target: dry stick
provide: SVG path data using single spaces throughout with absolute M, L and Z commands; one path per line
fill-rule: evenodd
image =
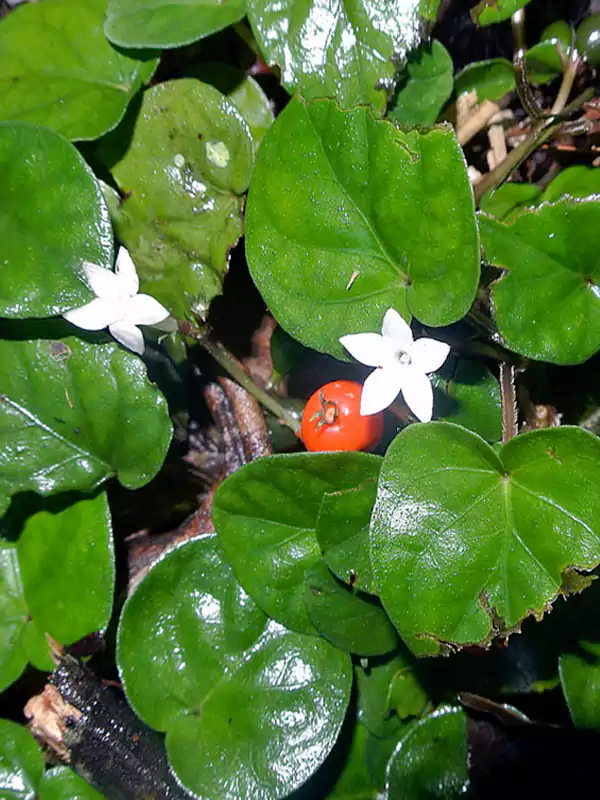
M 489 100 L 486 100 L 480 104 L 478 110 L 470 116 L 463 126 L 457 130 L 457 135 L 460 145 L 463 146 L 469 142 L 475 135 L 485 128 L 488 123 L 501 109 L 499 105 Z
M 502 442 L 505 443 L 518 434 L 518 418 L 516 398 L 515 377 L 515 369 L 514 365 L 504 363 L 500 363 L 500 382 L 502 417 Z
M 193 339 L 199 343 L 228 374 L 261 403 L 261 405 L 273 414 L 297 435 L 300 433 L 300 422 L 273 397 L 266 391 L 256 384 L 235 358 L 220 344 L 212 342 L 206 333 L 185 321 L 179 321 L 179 327 L 180 333 Z

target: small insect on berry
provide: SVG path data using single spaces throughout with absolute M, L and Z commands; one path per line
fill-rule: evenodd
M 301 436 L 307 450 L 315 452 L 320 451 L 342 451 L 371 450 L 377 445 L 383 433 L 384 421 L 383 413 L 366 416 L 360 416 L 360 405 L 362 385 L 356 382 L 343 380 L 331 382 L 323 386 L 309 398 L 303 413 L 301 425 Z

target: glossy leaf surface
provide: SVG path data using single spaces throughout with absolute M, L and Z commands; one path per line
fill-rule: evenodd
M 109 0 L 104 30 L 108 39 L 120 46 L 128 48 L 153 47 L 162 48 L 178 47 L 210 35 L 240 20 L 245 14 L 245 0 L 189 0 L 183 3 L 175 0 Z
M 44 764 L 41 753 L 37 744 L 26 728 L 6 719 L 0 719 L 0 796 L 9 800 L 33 800 L 37 796 L 36 791 L 41 781 L 44 770 Z
M 372 510 L 375 503 L 380 463 L 373 462 L 373 474 L 358 486 L 337 492 L 325 494 L 319 512 L 316 529 L 317 540 L 329 569 L 342 581 L 350 583 L 358 590 L 373 593 L 375 592 L 369 553 L 369 528 Z
M 524 212 L 509 225 L 481 216 L 480 227 L 485 254 L 489 263 L 507 271 L 492 287 L 495 321 L 507 347 L 527 357 L 563 364 L 584 362 L 600 349 L 600 263 L 597 258 L 600 226 L 600 200 L 574 201 L 566 199 L 555 204 Z
M 398 745 L 388 765 L 386 795 L 389 800 L 402 800 L 407 797 L 413 800 L 458 800 L 466 795 L 468 789 L 466 717 L 462 708 L 442 707 L 414 725 Z
M 124 197 L 121 202 L 111 204 L 111 212 L 120 238 L 130 251 L 139 272 L 142 290 L 154 296 L 175 315 L 187 316 L 193 307 L 204 308 L 220 290 L 228 259 L 228 252 L 241 235 L 243 196 L 250 178 L 254 145 L 248 126 L 235 106 L 213 87 L 191 78 L 161 83 L 144 93 L 141 108 L 135 120 L 127 118 L 122 127 L 105 140 L 101 148 L 101 156 L 110 169 Z M 122 146 L 126 125 L 134 126 L 131 142 L 123 155 Z
M 29 660 L 26 647 L 25 632 L 28 622 L 28 611 L 24 596 L 16 548 L 14 544 L 0 543 L 0 692 L 11 685 L 22 673 Z
M 88 0 L 82 3 L 74 3 L 69 0 L 47 0 L 42 3 L 28 4 L 3 21 L 0 27 L 0 120 L 19 120 L 48 126 L 71 140 L 88 140 L 97 138 L 118 124 L 133 96 L 152 75 L 159 61 L 153 54 L 125 52 L 114 48 L 105 38 L 103 31 L 106 0 Z
M 57 134 L 47 129 L 23 123 L 0 123 L 0 262 L 2 273 L 0 284 L 0 316 L 18 318 L 51 316 L 90 301 L 94 295 L 82 280 L 81 262 L 88 261 L 107 267 L 112 267 L 113 251 L 112 233 L 107 209 L 97 182 L 75 147 Z
M 257 40 L 268 63 L 280 66 L 282 83 L 291 93 L 298 89 L 305 98 L 333 97 L 345 108 L 367 103 L 382 111 L 386 102 L 386 90 L 393 86 L 396 70 L 393 61 L 402 60 L 408 52 L 419 45 L 422 35 L 422 14 L 434 19 L 439 0 L 364 0 L 358 2 L 327 0 L 282 0 L 247 0 L 248 15 Z
M 409 56 L 405 71 L 405 75 L 388 115 L 403 126 L 419 125 L 426 126 L 433 124 L 450 96 L 454 84 L 452 58 L 442 43 L 434 39 L 430 44 L 422 45 L 416 53 Z
M 350 587 L 337 580 L 328 568 L 324 561 L 319 561 L 307 573 L 305 598 L 309 615 L 314 625 L 321 635 L 337 647 L 346 652 L 362 656 L 376 656 L 388 653 L 396 648 L 398 640 L 397 634 L 378 601 L 366 595 L 353 592 Z
M 0 510 L 5 510 L 10 496 L 19 491 L 32 490 L 44 495 L 70 490 L 90 491 L 111 476 L 116 475 L 126 488 L 137 488 L 148 482 L 161 466 L 171 439 L 172 430 L 164 398 L 148 380 L 143 361 L 112 343 L 95 344 L 68 337 L 59 339 L 0 340 L 0 381 L 3 391 L 0 413 Z M 65 324 L 56 330 L 64 336 Z
M 481 27 L 503 21 L 510 18 L 513 14 L 528 4 L 531 0 L 482 0 L 471 10 L 471 16 L 474 22 Z
M 259 151 L 247 208 L 247 254 L 252 277 L 277 320 L 288 333 L 310 347 L 343 358 L 348 358 L 337 339 L 344 334 L 380 330 L 384 311 L 393 306 L 408 320 L 411 313 L 428 325 L 445 325 L 462 317 L 472 302 L 479 274 L 478 235 L 473 212 L 473 199 L 462 153 L 452 130 L 444 125 L 425 133 L 400 131 L 391 121 L 375 119 L 366 108 L 343 112 L 330 100 L 306 102 L 293 98 L 267 134 Z
M 591 571 L 600 561 L 600 503 L 594 488 L 600 477 L 600 440 L 580 429 L 566 426 L 524 433 L 506 443 L 498 454 L 478 436 L 450 423 L 432 423 L 406 428 L 391 444 L 383 463 L 371 530 L 371 558 L 381 601 L 405 642 L 416 655 L 435 654 L 445 647 L 488 642 L 495 634 L 515 629 L 530 613 L 540 617 L 563 589 L 568 592 L 573 571 Z
M 355 487 L 371 476 L 382 460 L 376 456 L 356 452 L 352 453 L 302 453 L 262 458 L 241 468 L 218 487 L 213 501 L 213 521 L 227 557 L 238 579 L 250 595 L 272 618 L 294 630 L 314 634 L 318 633 L 308 613 L 305 601 L 305 581 L 307 571 L 320 561 L 321 555 L 315 532 L 320 506 L 325 494 Z
M 583 198 L 592 195 L 600 195 L 600 169 L 583 166 L 573 166 L 564 170 L 550 182 L 542 196 L 541 201 L 553 203 L 559 200 L 566 194 L 572 197 Z
M 285 797 L 315 771 L 333 746 L 346 711 L 351 685 L 350 658 L 323 640 L 293 633 L 268 620 L 237 583 L 215 536 L 199 538 L 171 552 L 154 567 L 127 602 L 121 618 L 118 641 L 118 662 L 127 697 L 144 721 L 167 732 L 166 743 L 171 766 L 185 786 L 206 798 L 237 797 Z

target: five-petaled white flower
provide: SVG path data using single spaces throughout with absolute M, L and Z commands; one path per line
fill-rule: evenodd
M 362 393 L 360 414 L 365 416 L 377 413 L 388 407 L 401 392 L 406 403 L 421 422 L 431 421 L 433 408 L 433 392 L 428 374 L 440 368 L 446 360 L 450 350 L 449 345 L 433 339 L 423 337 L 415 341 L 410 327 L 395 309 L 391 308 L 385 314 L 382 327 L 382 334 L 370 333 L 353 334 L 342 336 L 339 341 L 355 359 L 368 366 L 377 367 L 365 380 Z
M 154 298 L 145 294 L 139 294 L 139 280 L 135 266 L 128 251 L 121 246 L 116 261 L 115 272 L 87 261 L 83 263 L 82 268 L 90 287 L 96 296 L 92 301 L 81 307 L 65 312 L 62 316 L 76 326 L 85 330 L 100 330 L 107 327 L 114 338 L 127 348 L 141 355 L 144 351 L 144 339 L 137 325 L 156 325 L 167 319 L 171 314 Z

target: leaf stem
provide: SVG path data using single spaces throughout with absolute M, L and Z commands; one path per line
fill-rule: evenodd
M 227 349 L 220 344 L 211 341 L 207 333 L 186 321 L 180 320 L 179 325 L 180 333 L 193 339 L 201 345 L 224 370 L 259 402 L 262 406 L 273 414 L 298 436 L 300 432 L 300 422 L 273 397 L 256 383 L 248 374 L 237 360 L 231 355 Z
M 516 398 L 515 377 L 515 366 L 505 362 L 500 364 L 500 384 L 502 415 L 502 442 L 505 443 L 518 434 L 518 418 Z

